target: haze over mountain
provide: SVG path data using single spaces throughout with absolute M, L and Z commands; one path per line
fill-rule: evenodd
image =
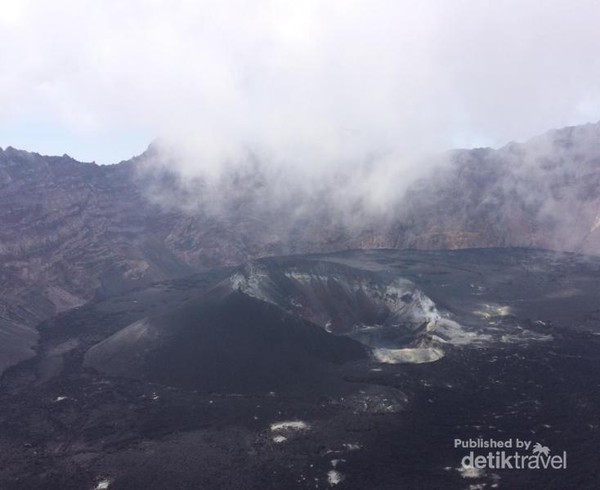
M 67 153 L 81 160 L 113 163 L 141 151 L 151 137 L 164 137 L 199 161 L 190 166 L 216 167 L 245 153 L 248 148 L 283 165 L 292 162 L 315 170 L 365 156 L 394 159 L 400 166 L 416 153 L 462 146 L 496 146 L 553 128 L 600 119 L 600 61 L 597 55 L 600 12 L 594 0 L 507 0 L 500 2 L 420 0 L 341 1 L 234 0 L 102 2 L 62 0 L 46 3 L 33 0 L 16 0 L 3 6 L 0 16 L 0 42 L 9 49 L 0 50 L 0 63 L 11 68 L 0 72 L 1 117 L 0 146 L 15 146 L 49 154 Z
M 415 182 L 397 175 L 399 193 L 387 195 L 375 205 L 364 198 L 347 172 L 312 188 L 268 171 L 256 157 L 243 167 L 232 167 L 215 179 L 187 179 L 169 168 L 171 156 L 155 144 L 139 157 L 110 167 L 78 162 L 68 157 L 48 157 L 9 148 L 0 152 L 0 261 L 2 268 L 2 329 L 13 341 L 4 344 L 3 367 L 32 354 L 36 336 L 33 326 L 54 313 L 81 304 L 98 294 L 105 294 L 222 265 L 231 265 L 262 256 L 362 248 L 451 248 L 520 246 L 600 254 L 600 123 L 554 130 L 521 144 L 513 143 L 499 149 L 455 150 L 441 156 Z M 360 177 L 379 179 L 378 168 L 366 167 Z

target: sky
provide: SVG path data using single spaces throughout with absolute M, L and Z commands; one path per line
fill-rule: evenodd
M 266 0 L 74 0 L 0 0 L 0 147 L 12 146 L 45 154 L 68 154 L 79 160 L 113 164 L 141 153 L 155 138 L 183 151 L 188 157 L 182 171 L 208 171 L 251 154 L 284 166 L 307 166 L 310 170 L 372 159 L 402 161 L 419 154 L 455 147 L 500 146 L 510 141 L 527 139 L 551 128 L 600 120 L 600 7 L 597 0 L 306 0 L 300 1 Z

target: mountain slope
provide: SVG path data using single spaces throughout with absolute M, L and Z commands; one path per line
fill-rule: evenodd
M 181 193 L 174 174 L 146 172 L 148 161 L 161 157 L 153 146 L 142 156 L 110 167 L 78 162 L 68 157 L 47 157 L 10 148 L 0 151 L 0 331 L 8 337 L 0 361 L 0 369 L 32 355 L 37 336 L 34 325 L 58 312 L 84 303 L 98 294 L 110 294 L 165 279 L 179 277 L 216 266 L 237 264 L 261 256 L 367 248 L 452 248 L 522 246 L 600 254 L 600 123 L 552 131 L 522 144 L 512 144 L 500 149 L 457 150 L 442 157 L 447 162 L 416 183 L 388 209 L 387 216 L 346 225 L 319 195 L 306 204 L 290 198 L 276 206 L 253 206 L 248 195 L 265 185 L 256 174 L 237 176 L 222 189 L 222 214 L 177 206 Z M 158 205 L 165 190 L 173 192 L 170 206 Z

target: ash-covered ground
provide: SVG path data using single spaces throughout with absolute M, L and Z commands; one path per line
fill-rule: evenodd
M 597 449 L 600 445 L 600 258 L 517 249 L 427 252 L 379 250 L 262 259 L 238 268 L 219 269 L 96 301 L 60 315 L 40 325 L 39 355 L 5 372 L 0 395 L 0 488 L 5 489 L 446 489 L 596 489 L 600 478 Z M 454 447 L 455 439 L 519 440 L 542 443 L 552 455 L 568 453 L 567 469 L 461 471 L 460 461 L 469 451 Z

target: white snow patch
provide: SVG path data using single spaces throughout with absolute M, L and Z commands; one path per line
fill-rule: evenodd
M 291 431 L 307 430 L 311 427 L 305 421 L 283 421 L 281 422 L 274 423 L 270 425 L 270 430 L 274 432 L 279 431 L 286 431 L 293 430 Z
M 273 303 L 268 293 L 263 289 L 270 284 L 270 281 L 266 271 L 261 265 L 250 262 L 252 263 L 247 264 L 243 271 L 239 271 L 230 277 L 230 285 L 233 290 L 238 290 L 249 296 L 268 302 Z
M 448 318 L 441 317 L 438 321 L 432 336 L 437 341 L 441 343 L 448 343 L 456 345 L 480 344 L 480 343 L 492 340 L 492 337 L 489 335 L 467 330 L 457 322 Z
M 283 272 L 287 278 L 292 279 L 298 282 L 302 283 L 321 282 L 327 283 L 332 277 L 335 277 L 335 275 L 325 275 L 317 273 L 303 272 L 297 270 L 292 269 L 292 270 Z
M 483 469 L 481 469 L 473 467 L 459 467 L 458 470 L 463 478 L 479 478 L 483 477 L 485 473 Z
M 535 332 L 528 331 L 524 331 L 518 334 L 506 334 L 501 336 L 500 340 L 502 343 L 513 344 L 520 344 L 529 341 L 541 341 L 539 342 L 548 341 L 552 341 L 554 337 L 549 334 L 539 334 Z
M 330 470 L 327 475 L 329 486 L 334 486 L 340 483 L 344 480 L 344 475 L 339 472 L 335 470 Z
M 111 482 L 110 480 L 106 479 L 101 481 L 100 481 L 95 488 L 95 490 L 104 490 L 108 489 Z
M 60 402 L 67 399 L 69 398 L 66 396 L 58 396 L 55 400 L 55 402 Z
M 428 347 L 429 348 L 414 348 L 392 349 L 377 348 L 372 351 L 374 359 L 379 362 L 389 364 L 414 363 L 415 364 L 427 363 L 436 361 L 442 358 L 445 355 L 441 349 Z
M 479 310 L 472 312 L 476 315 L 481 317 L 485 319 L 489 319 L 495 316 L 499 316 L 501 317 L 511 315 L 512 311 L 510 307 L 501 305 L 493 304 L 482 304 Z
M 278 435 L 272 438 L 273 442 L 278 443 L 282 443 L 286 441 L 287 441 L 287 439 L 286 437 L 281 435 Z

